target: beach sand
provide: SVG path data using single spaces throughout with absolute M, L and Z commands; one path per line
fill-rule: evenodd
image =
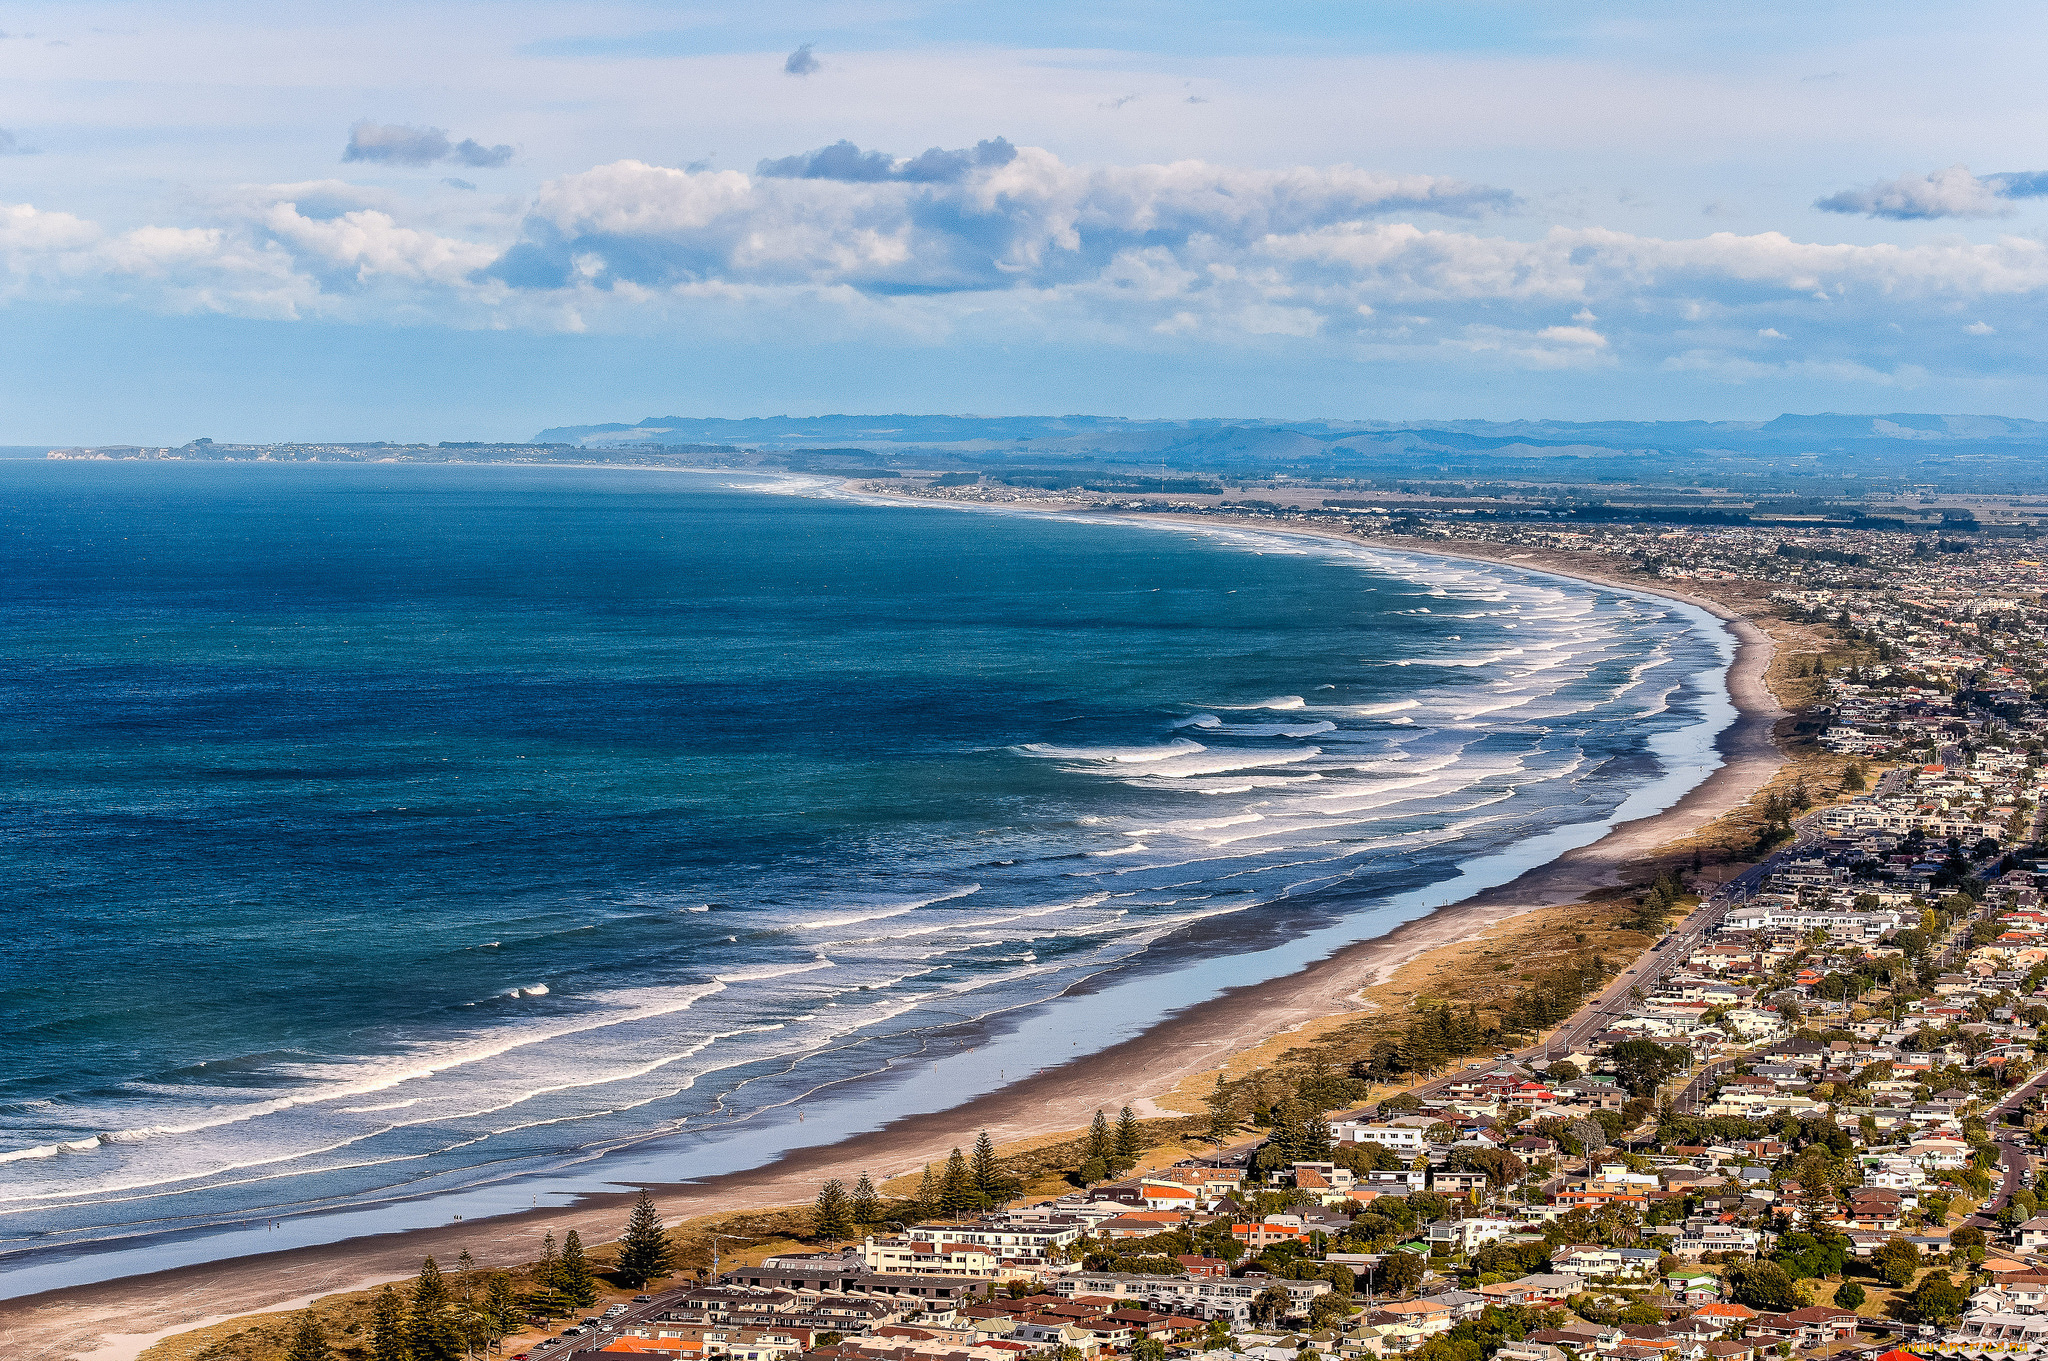
M 1742 805 L 1784 762 L 1772 732 L 1786 713 L 1763 682 L 1775 645 L 1763 630 L 1713 599 L 1557 564 L 1432 544 L 1380 543 L 1399 552 L 1485 559 L 1697 604 L 1727 623 L 1739 646 L 1727 683 L 1739 716 L 1717 740 L 1724 764 L 1668 810 L 1618 826 L 1599 841 L 1529 870 L 1514 881 L 1360 943 L 1291 975 L 1244 987 L 1170 1015 L 1136 1038 L 935 1114 L 910 1116 L 830 1146 L 792 1151 L 760 1167 L 681 1186 L 651 1187 L 664 1219 L 807 1202 L 827 1177 L 850 1183 L 865 1169 L 878 1181 L 916 1169 L 988 1129 L 998 1145 L 1086 1125 L 1096 1109 L 1132 1104 L 1141 1110 L 1192 1076 L 1214 1072 L 1229 1056 L 1358 1006 L 1357 994 L 1428 951 L 1466 941 L 1518 913 L 1568 902 L 1621 883 L 1623 869 Z M 630 1196 L 589 1197 L 578 1205 L 230 1260 L 52 1292 L 0 1304 L 9 1355 L 31 1361 L 72 1357 L 124 1361 L 165 1336 L 221 1320 L 412 1275 L 427 1253 L 449 1260 L 466 1248 L 483 1268 L 536 1260 L 542 1234 L 579 1230 L 589 1243 L 609 1241 L 621 1231 Z M 1357 537 L 1331 534 L 1355 546 Z

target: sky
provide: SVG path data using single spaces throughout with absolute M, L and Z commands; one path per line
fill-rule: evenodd
M 1764 419 L 1787 410 L 1984 412 L 2047 418 L 2048 162 L 2037 54 L 2048 44 L 2048 8 L 2035 3 L 1540 1 L 967 4 L 888 0 L 753 4 L 109 3 L 0 4 L 0 444 L 300 439 L 527 439 L 544 426 L 677 415 L 951 412 L 1339 418 Z

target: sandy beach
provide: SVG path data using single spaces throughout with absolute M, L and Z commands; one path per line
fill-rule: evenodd
M 1356 994 L 1427 951 L 1466 940 L 1522 912 L 1572 901 L 1621 882 L 1622 869 L 1743 804 L 1784 761 L 1771 734 L 1785 713 L 1763 682 L 1775 645 L 1763 630 L 1710 598 L 1517 556 L 1404 542 L 1376 544 L 1399 552 L 1475 558 L 1683 601 L 1724 620 L 1739 645 L 1727 682 L 1738 716 L 1716 742 L 1724 764 L 1664 812 L 1617 826 L 1599 841 L 1524 872 L 1514 881 L 1360 943 L 1291 975 L 1237 989 L 1167 1017 L 1136 1038 L 936 1114 L 913 1116 L 827 1147 L 790 1152 L 761 1167 L 685 1185 L 651 1188 L 670 1223 L 694 1215 L 805 1202 L 828 1176 L 850 1181 L 865 1169 L 878 1180 L 910 1170 L 989 1129 L 999 1144 L 1084 1126 L 1097 1108 L 1140 1107 L 1194 1074 L 1212 1072 L 1224 1059 L 1296 1027 L 1357 1008 Z M 295 1306 L 319 1296 L 410 1275 L 428 1252 L 449 1258 L 466 1249 L 485 1268 L 536 1259 L 542 1233 L 578 1229 L 587 1241 L 607 1241 L 620 1231 L 629 1197 L 591 1197 L 579 1205 L 182 1268 L 98 1285 L 66 1289 L 0 1304 L 10 1355 L 26 1358 L 128 1358 L 166 1336 L 230 1316 Z M 1329 535 L 1356 547 L 1356 536 Z

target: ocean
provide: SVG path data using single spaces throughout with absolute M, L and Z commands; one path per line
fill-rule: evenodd
M 532 1204 L 608 1179 L 674 1181 L 764 1160 L 780 1147 L 961 1096 L 1135 1032 L 1167 1006 L 1288 970 L 1671 802 L 1712 767 L 1729 638 L 1692 608 L 1531 572 L 1255 530 L 886 504 L 809 480 L 717 472 L 443 465 L 92 463 L 0 461 L 0 745 L 7 766 L 0 990 L 0 1295 L 281 1245 L 276 1221 L 303 1242 Z

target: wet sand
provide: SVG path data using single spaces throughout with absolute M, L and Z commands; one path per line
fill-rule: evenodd
M 1357 1008 L 1356 994 L 1426 951 L 1470 938 L 1521 912 L 1571 901 L 1620 883 L 1623 868 L 1741 805 L 1776 772 L 1783 759 L 1771 735 L 1785 713 L 1763 682 L 1775 645 L 1761 629 L 1708 598 L 1530 559 L 1403 542 L 1377 545 L 1402 552 L 1477 558 L 1679 600 L 1706 609 L 1727 623 L 1739 646 L 1727 683 L 1738 716 L 1716 741 L 1723 765 L 1666 811 L 1617 826 L 1601 840 L 1527 871 L 1514 881 L 1345 949 L 1293 974 L 1237 989 L 1167 1017 L 1137 1037 L 939 1113 L 913 1116 L 826 1147 L 791 1151 L 762 1167 L 683 1185 L 650 1187 L 668 1222 L 708 1213 L 808 1202 L 827 1177 L 850 1182 L 865 1169 L 877 1180 L 907 1172 L 988 1130 L 998 1144 L 1085 1126 L 1096 1109 L 1146 1103 L 1196 1073 L 1214 1071 L 1227 1057 L 1308 1022 Z M 614 1239 L 623 1227 L 630 1196 L 588 1197 L 577 1205 L 192 1266 L 0 1303 L 8 1355 L 30 1361 L 73 1357 L 123 1361 L 168 1335 L 251 1312 L 297 1307 L 311 1298 L 411 1275 L 428 1252 L 447 1260 L 467 1249 L 481 1266 L 513 1265 L 538 1258 L 541 1235 L 577 1229 L 589 1243 Z M 1367 541 L 1332 533 L 1353 546 Z

